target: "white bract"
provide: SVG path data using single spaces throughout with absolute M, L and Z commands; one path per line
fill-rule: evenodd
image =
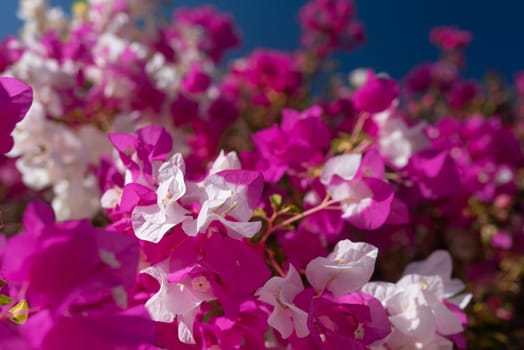
M 387 110 L 377 114 L 373 117 L 379 128 L 378 142 L 380 153 L 394 165 L 400 168 L 406 166 L 412 155 L 419 151 L 429 147 L 429 142 L 423 131 L 425 125 L 421 123 L 410 128 L 401 118 L 392 117 L 392 110 Z
M 146 206 L 138 206 L 133 210 L 132 217 L 133 230 L 138 238 L 152 242 L 159 242 L 162 238 L 171 228 L 187 219 L 186 214 L 189 212 L 181 206 L 177 201 L 186 193 L 186 186 L 184 178 L 185 166 L 182 156 L 177 153 L 166 162 L 161 165 L 158 174 L 157 203 Z
M 268 320 L 268 324 L 279 332 L 284 339 L 288 338 L 295 330 L 297 337 L 304 337 L 310 334 L 307 325 L 308 314 L 304 311 L 293 304 L 293 300 L 304 288 L 300 276 L 294 267 L 291 265 L 286 277 L 273 277 L 265 283 L 263 287 L 258 290 L 256 294 L 260 300 L 274 306 L 274 308 Z
M 321 292 L 326 289 L 332 292 L 335 297 L 338 297 L 360 289 L 364 284 L 368 282 L 374 270 L 376 258 L 378 254 L 378 249 L 374 246 L 363 242 L 355 243 L 347 239 L 338 242 L 332 253 L 325 257 L 319 257 L 312 260 L 306 267 L 306 275 L 310 283 L 317 292 Z
M 192 329 L 195 317 L 201 303 L 205 301 L 215 300 L 209 280 L 203 275 L 192 277 L 187 273 L 190 271 L 176 272 L 180 275 L 186 275 L 182 279 L 170 282 L 170 273 L 168 260 L 140 271 L 152 276 L 159 282 L 160 286 L 159 290 L 144 304 L 153 321 L 171 323 L 176 317 L 178 322 L 178 333 L 180 341 L 187 343 L 196 343 L 192 333 Z
M 443 337 L 460 333 L 464 330 L 459 318 L 446 306 L 444 302 L 454 303 L 462 308 L 466 306 L 471 296 L 467 295 L 454 296 L 464 288 L 461 281 L 451 279 L 451 259 L 447 252 L 437 251 L 424 261 L 410 264 L 406 270 L 405 274 L 396 284 L 383 282 L 372 282 L 365 285 L 362 290 L 380 300 L 387 311 L 394 331 L 387 341 L 388 348 L 399 349 L 453 349 L 453 343 Z
M 226 156 L 222 154 L 214 164 L 212 168 L 212 173 L 200 182 L 184 181 L 185 167 L 181 153 L 177 154 L 168 161 L 162 164 L 158 173 L 157 203 L 144 206 L 137 206 L 132 212 L 132 222 L 134 231 L 138 238 L 152 242 L 159 242 L 169 230 L 178 224 L 182 224 L 183 231 L 190 236 L 194 236 L 205 231 L 214 221 L 218 221 L 226 228 L 229 235 L 234 238 L 253 237 L 261 228 L 261 222 L 249 222 L 260 197 L 263 184 L 262 176 L 257 172 L 236 169 L 230 170 L 220 170 L 220 168 L 240 166 L 236 155 L 230 154 Z M 116 193 L 111 193 L 105 202 L 109 203 Z
M 88 170 L 88 166 L 95 163 L 101 154 L 109 152 L 110 144 L 101 132 L 90 126 L 84 126 L 74 130 L 46 119 L 42 105 L 35 101 L 24 120 L 18 124 L 13 133 L 15 144 L 8 156 L 18 157 L 16 163 L 17 169 L 21 172 L 23 181 L 28 187 L 37 190 L 42 190 L 48 187 L 52 187 L 54 195 L 52 204 L 59 220 L 90 217 L 95 214 L 100 207 L 98 186 L 95 175 Z

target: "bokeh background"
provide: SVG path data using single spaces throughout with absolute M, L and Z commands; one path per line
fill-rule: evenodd
M 468 63 L 465 72 L 466 77 L 482 77 L 487 72 L 494 69 L 499 72 L 509 81 L 515 72 L 524 68 L 524 27 L 522 23 L 524 11 L 524 1 L 516 0 L 482 1 L 460 0 L 355 0 L 357 7 L 357 16 L 365 25 L 368 36 L 367 44 L 355 52 L 338 56 L 341 71 L 346 71 L 359 67 L 372 67 L 377 70 L 387 72 L 395 78 L 400 78 L 417 63 L 435 59 L 438 51 L 428 43 L 428 35 L 430 28 L 439 25 L 454 25 L 472 31 L 474 36 L 473 41 L 466 51 Z M 304 4 L 305 0 L 175 0 L 171 2 L 177 6 L 194 6 L 213 3 L 219 9 L 230 12 L 235 18 L 235 22 L 243 34 L 243 45 L 241 49 L 231 53 L 230 58 L 250 51 L 258 46 L 285 49 L 292 49 L 297 46 L 299 31 L 297 16 L 298 9 Z M 0 9 L 0 37 L 16 33 L 21 24 L 16 15 L 18 0 L 3 0 Z M 50 0 L 50 4 L 62 7 L 69 10 L 73 0 Z

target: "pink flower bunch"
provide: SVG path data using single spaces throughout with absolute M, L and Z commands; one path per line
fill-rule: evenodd
M 303 47 L 291 52 L 260 48 L 222 69 L 219 65 L 226 52 L 241 42 L 231 18 L 210 7 L 175 9 L 170 23 L 156 21 L 160 4 L 153 0 L 92 0 L 75 4 L 71 15 L 42 1 L 21 0 L 20 15 L 25 24 L 19 37 L 7 38 L 0 46 L 0 69 L 11 78 L 0 78 L 0 100 L 3 104 L 0 133 L 0 151 L 13 159 L 0 158 L 0 261 L 0 349 L 238 349 L 409 349 L 504 348 L 519 343 L 519 301 L 523 295 L 524 209 L 524 165 L 522 116 L 523 78 L 517 74 L 514 94 L 494 78 L 488 84 L 462 77 L 463 50 L 472 38 L 469 32 L 449 27 L 436 28 L 429 38 L 443 53 L 437 61 L 418 65 L 401 82 L 373 69 L 355 69 L 346 81 L 325 73 L 330 52 L 352 49 L 364 41 L 364 33 L 351 0 L 311 0 L 300 11 Z M 320 95 L 316 78 L 327 83 Z
M 462 30 L 458 28 L 449 26 L 443 26 L 439 27 L 433 28 L 430 34 L 430 41 L 438 47 L 443 50 L 448 51 L 452 51 L 463 48 L 469 44 L 472 40 L 472 36 L 470 32 L 466 30 Z
M 111 146 L 105 135 L 110 131 L 129 132 L 152 123 L 177 126 L 191 128 L 196 135 L 215 133 L 215 138 L 207 138 L 203 148 L 209 152 L 217 147 L 220 135 L 236 116 L 235 104 L 213 82 L 213 70 L 225 51 L 239 43 L 239 37 L 230 18 L 209 7 L 196 10 L 180 9 L 174 14 L 174 23 L 161 26 L 153 24 L 157 4 L 153 1 L 93 1 L 75 4 L 72 19 L 43 1 L 39 5 L 26 1 L 21 2 L 20 14 L 25 24 L 22 38 L 7 38 L 1 47 L 5 63 L 2 71 L 32 85 L 36 99 L 26 121 L 14 136 L 18 140 L 11 156 L 22 156 L 16 164 L 26 185 L 35 190 L 52 189 L 54 200 L 52 204 L 61 219 L 78 218 L 94 215 L 100 208 L 95 178 L 92 169 L 98 165 L 101 156 L 110 154 Z M 181 145 L 192 142 L 193 133 L 179 139 Z M 85 198 L 83 210 L 73 203 L 79 197 Z M 66 138 L 49 138 L 44 136 L 66 133 Z M 84 155 L 72 157 L 67 154 L 80 152 Z
M 136 348 L 142 344 L 151 343 L 154 339 L 154 325 L 144 307 L 133 296 L 139 256 L 139 246 L 133 238 L 121 233 L 106 231 L 92 227 L 86 220 L 56 223 L 53 211 L 48 205 L 41 202 L 32 202 L 25 211 L 23 223 L 24 231 L 7 241 L 0 250 L 1 262 L 1 277 L 7 281 L 7 293 L 2 295 L 4 302 L 0 309 L 1 335 L 0 345 L 4 348 L 33 349 L 63 349 L 74 347 L 85 349 L 99 348 L 110 349 L 121 346 Z
M 460 173 L 460 178 L 463 179 L 462 190 L 468 192 L 467 197 L 473 197 L 486 202 L 494 200 L 497 195 L 504 193 L 510 196 L 514 195 L 516 189 L 513 180 L 516 172 L 524 163 L 524 155 L 519 146 L 519 141 L 513 133 L 501 124 L 500 120 L 493 118 L 485 119 L 475 115 L 463 121 L 459 121 L 448 118 L 444 118 L 428 132 L 434 145 L 438 148 L 450 150 Z
M 18 122 L 20 122 L 27 112 L 31 105 L 32 101 L 32 91 L 30 87 L 22 82 L 15 79 L 3 77 L 5 78 L 0 78 L 0 102 L 2 110 L 0 133 L 0 154 L 7 153 L 12 147 L 14 142 L 11 134 Z
M 180 24 L 181 26 L 191 28 L 192 26 L 201 30 L 198 34 L 197 48 L 217 62 L 221 61 L 224 54 L 228 49 L 235 47 L 240 44 L 240 37 L 232 23 L 232 19 L 226 15 L 217 13 L 213 7 L 209 6 L 196 9 L 184 8 L 177 9 L 173 17 L 173 21 Z
M 281 126 L 275 124 L 269 128 L 260 130 L 252 136 L 255 147 L 255 152 L 243 154 L 247 162 L 252 161 L 254 168 L 263 172 L 265 181 L 278 182 L 285 173 L 304 171 L 308 167 L 317 165 L 323 161 L 323 155 L 329 146 L 330 130 L 321 118 L 322 112 L 321 107 L 316 106 L 301 112 L 289 109 L 282 110 L 282 117 Z
M 269 107 L 280 99 L 287 100 L 293 98 L 301 97 L 304 93 L 303 86 L 305 78 L 302 65 L 295 55 L 286 52 L 282 52 L 274 50 L 257 50 L 244 58 L 235 61 L 224 81 L 224 87 L 240 101 L 240 108 L 250 108 L 258 106 L 265 108 Z M 260 122 L 267 123 L 268 119 Z
M 354 4 L 350 1 L 326 0 L 317 0 L 306 3 L 300 12 L 300 19 L 302 30 L 301 42 L 303 46 L 312 50 L 314 54 L 320 57 L 324 57 L 334 51 L 340 50 L 349 51 L 360 45 L 365 41 L 365 34 L 363 25 L 354 18 L 356 10 Z

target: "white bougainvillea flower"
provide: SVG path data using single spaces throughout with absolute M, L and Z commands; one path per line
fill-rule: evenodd
M 387 110 L 372 116 L 379 129 L 378 136 L 378 143 L 380 152 L 390 163 L 399 168 L 405 167 L 413 154 L 430 146 L 429 141 L 424 133 L 425 123 L 420 123 L 410 128 L 403 119 L 392 116 L 392 110 Z
M 320 178 L 321 183 L 326 185 L 330 183 L 335 175 L 343 179 L 348 181 L 353 179 L 356 175 L 360 166 L 362 159 L 362 154 L 350 153 L 331 158 L 324 165 Z
M 291 265 L 287 274 L 285 277 L 273 277 L 266 282 L 263 287 L 258 290 L 256 294 L 260 300 L 274 306 L 274 308 L 268 320 L 268 324 L 279 332 L 284 339 L 288 338 L 295 330 L 297 337 L 304 337 L 310 334 L 307 325 L 308 314 L 304 311 L 293 304 L 293 300 L 304 288 L 299 274 L 295 268 Z
M 239 166 L 238 159 L 233 152 L 226 155 L 221 154 L 212 167 L 212 172 L 201 182 L 185 181 L 185 165 L 181 154 L 175 154 L 171 159 L 160 166 L 157 177 L 158 187 L 156 191 L 157 202 L 149 205 L 138 206 L 133 210 L 132 217 L 133 228 L 138 238 L 152 242 L 159 242 L 169 230 L 178 224 L 182 224 L 182 228 L 185 233 L 192 236 L 205 232 L 213 222 L 218 221 L 226 228 L 228 234 L 234 238 L 252 237 L 261 229 L 261 222 L 249 222 L 253 213 L 259 202 L 264 182 L 261 173 L 254 171 L 227 168 L 235 168 Z
M 261 195 L 263 187 L 263 179 L 262 174 L 256 171 L 240 170 L 223 170 L 209 176 L 201 183 L 197 187 L 201 189 L 200 194 L 193 194 L 201 205 L 200 211 L 195 219 L 189 219 L 183 222 L 183 229 L 188 235 L 193 236 L 201 232 L 204 232 L 213 221 L 218 221 L 226 227 L 229 235 L 234 238 L 251 237 L 259 231 L 261 226 L 261 222 L 249 222 L 253 212 L 257 205 Z
M 426 276 L 437 275 L 441 277 L 443 284 L 443 296 L 463 308 L 468 304 L 472 296 L 471 294 L 456 295 L 464 289 L 464 284 L 460 279 L 451 279 L 453 263 L 451 256 L 446 250 L 438 250 L 434 252 L 427 258 L 425 260 L 411 263 L 405 268 L 403 275 L 414 274 L 424 275 Z
M 326 289 L 333 293 L 336 298 L 346 294 L 360 289 L 364 284 L 368 282 L 374 270 L 376 260 L 378 253 L 378 248 L 370 244 L 361 242 L 355 243 L 347 239 L 338 242 L 332 253 L 325 257 L 319 257 L 312 260 L 306 267 L 306 275 L 310 283 L 317 292 L 321 292 Z
M 149 274 L 159 282 L 160 286 L 159 290 L 144 304 L 146 308 L 154 321 L 170 323 L 177 317 L 179 325 L 179 339 L 185 343 L 195 343 L 192 333 L 192 329 L 195 317 L 201 303 L 205 301 L 210 301 L 215 299 L 209 279 L 204 274 L 192 274 L 196 268 L 189 268 L 179 271 L 174 274 L 170 274 L 170 270 L 169 261 L 165 261 L 147 268 L 140 272 Z
M 181 154 L 176 154 L 160 166 L 158 177 L 159 186 L 156 192 L 157 196 L 157 202 L 153 204 L 145 206 L 137 206 L 132 213 L 132 219 L 133 229 L 137 237 L 143 240 L 158 243 L 166 233 L 176 225 L 189 218 L 185 215 L 189 212 L 177 202 L 186 192 L 186 186 L 184 178 L 185 169 L 185 165 Z
M 441 337 L 460 333 L 464 330 L 460 320 L 444 303 L 445 299 L 444 283 L 442 278 L 437 275 L 428 276 L 416 274 L 408 274 L 401 278 L 397 283 L 373 282 L 367 284 L 362 288 L 363 292 L 370 294 L 380 300 L 387 311 L 394 331 L 387 341 L 388 346 L 393 348 L 410 347 L 416 348 L 417 344 L 445 344 L 447 348 L 452 349 L 448 345 L 452 343 Z
M 241 169 L 241 165 L 240 161 L 236 152 L 229 152 L 226 154 L 222 149 L 218 156 L 211 166 L 209 172 L 210 175 L 218 172 L 224 170 L 237 170 Z

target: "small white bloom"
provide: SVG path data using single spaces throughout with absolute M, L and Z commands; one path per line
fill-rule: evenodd
M 370 244 L 361 242 L 355 243 L 347 239 L 338 242 L 332 253 L 325 257 L 318 257 L 309 262 L 306 268 L 306 275 L 311 285 L 319 292 L 326 289 L 332 292 L 335 297 L 339 297 L 346 294 L 360 289 L 364 284 L 368 282 L 374 270 L 376 260 L 378 253 L 378 249 L 374 246 Z

